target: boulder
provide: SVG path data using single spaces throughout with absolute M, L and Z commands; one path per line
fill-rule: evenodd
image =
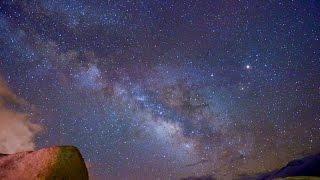
M 37 151 L 22 152 L 10 155 L 6 155 L 0 154 L 0 179 L 14 180 L 47 179 L 49 180 L 54 179 L 66 179 L 88 180 L 88 172 L 84 161 L 79 151 L 76 147 L 70 146 L 55 146 L 57 147 L 52 147 L 41 149 Z

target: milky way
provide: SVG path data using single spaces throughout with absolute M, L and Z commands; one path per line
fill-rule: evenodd
M 12 0 L 0 2 L 0 74 L 17 97 L 24 99 L 33 108 L 24 108 L 22 113 L 30 114 L 32 125 L 43 128 L 42 132 L 36 131 L 35 146 L 39 148 L 54 145 L 68 144 L 76 146 L 80 149 L 88 166 L 91 179 L 178 179 L 184 177 L 210 175 L 219 179 L 227 179 L 253 175 L 273 170 L 282 166 L 292 159 L 319 152 L 320 143 L 320 3 L 316 1 L 265 2 L 249 1 L 96 1 L 36 1 L 24 2 Z

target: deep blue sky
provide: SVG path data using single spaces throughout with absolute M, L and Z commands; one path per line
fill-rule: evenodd
M 320 1 L 204 1 L 89 1 L 35 1 L 25 2 L 4 0 L 0 4 L 0 72 L 14 92 L 34 106 L 36 110 L 33 120 L 46 128 L 36 139 L 37 148 L 60 144 L 71 144 L 79 148 L 89 166 L 90 176 L 97 179 L 176 179 L 189 176 L 211 175 L 221 178 L 234 178 L 244 174 L 255 174 L 281 167 L 289 160 L 319 151 L 320 142 Z

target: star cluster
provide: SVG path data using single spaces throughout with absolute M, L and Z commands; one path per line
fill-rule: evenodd
M 189 176 L 211 175 L 220 179 L 227 179 L 269 171 L 280 167 L 290 160 L 308 154 L 317 152 L 320 145 L 320 5 L 318 1 L 263 1 L 171 1 L 167 0 L 155 1 L 146 0 L 136 1 L 31 1 L 25 2 L 12 0 L 0 2 L 0 71 L 13 91 L 35 107 L 33 121 L 42 125 L 45 130 L 37 136 L 35 143 L 38 148 L 52 145 L 69 144 L 77 146 L 84 155 L 92 179 L 177 179 Z

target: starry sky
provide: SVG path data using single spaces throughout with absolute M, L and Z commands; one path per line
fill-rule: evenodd
M 83 155 L 92 179 L 179 179 L 184 177 L 210 175 L 219 179 L 228 179 L 265 172 L 281 167 L 292 159 L 319 152 L 320 140 L 320 2 L 315 0 L 269 1 L 242 0 L 236 1 L 191 0 L 177 1 L 164 0 L 114 1 L 74 1 L 51 0 L 33 1 L 5 0 L 0 2 L 0 73 L 8 87 L 20 98 L 29 104 L 23 111 L 29 115 L 33 125 L 42 126 L 42 132 L 36 131 L 33 140 L 36 149 L 48 146 L 66 144 L 77 146 Z

